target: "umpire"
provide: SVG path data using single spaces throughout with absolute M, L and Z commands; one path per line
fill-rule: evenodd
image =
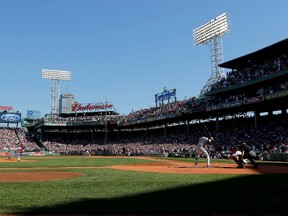
M 241 166 L 244 168 L 244 163 L 243 159 L 249 159 L 253 167 L 254 168 L 258 168 L 258 164 L 255 162 L 256 154 L 252 147 L 249 145 L 245 143 L 247 142 L 243 141 L 239 141 L 239 150 L 242 151 L 242 157 L 240 159 Z

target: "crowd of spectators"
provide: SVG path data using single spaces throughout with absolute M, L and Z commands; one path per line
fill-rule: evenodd
M 92 137 L 90 133 L 84 134 L 75 134 L 72 139 L 68 140 L 66 134 L 56 133 L 43 134 L 43 144 L 45 148 L 54 153 L 65 154 L 84 154 L 85 150 L 96 154 L 119 155 L 149 155 L 170 156 L 193 157 L 198 139 L 202 136 L 207 136 L 207 132 L 204 128 L 202 123 L 190 125 L 190 132 L 187 132 L 187 125 L 172 126 L 168 128 L 166 134 L 163 133 L 163 128 L 152 130 L 148 132 L 140 131 L 134 131 L 129 135 L 124 132 L 120 136 L 108 135 L 107 143 L 103 144 L 103 133 L 98 133 Z M 264 116 L 259 119 L 259 125 L 256 129 L 254 121 L 251 117 L 242 117 L 233 119 L 223 120 L 219 123 L 219 128 L 216 130 L 216 125 L 213 121 L 206 123 L 215 141 L 208 149 L 212 157 L 219 158 L 229 152 L 231 147 L 236 144 L 239 139 L 243 139 L 252 146 L 259 154 L 264 152 L 277 153 L 288 153 L 288 127 L 286 126 L 288 122 L 287 118 L 280 115 L 275 115 L 271 116 Z M 29 138 L 30 136 L 24 128 L 0 128 L 0 151 L 11 150 L 21 144 L 25 151 L 40 151 L 40 147 Z
M 222 78 L 222 80 L 216 83 L 212 86 L 211 90 L 216 90 L 228 87 L 245 83 L 274 74 L 282 71 L 288 68 L 288 53 L 283 53 L 272 57 L 260 62 L 251 62 L 247 65 L 243 66 L 242 67 L 238 69 L 234 69 L 227 73 L 227 76 Z
M 0 151 L 8 151 L 20 147 L 25 151 L 36 151 L 40 150 L 40 148 L 31 138 L 28 132 L 25 128 L 7 127 L 0 127 Z
M 164 156 L 178 156 L 193 157 L 195 150 L 195 146 L 201 136 L 207 136 L 207 132 L 204 128 L 203 123 L 191 125 L 190 133 L 186 131 L 186 125 L 174 126 L 169 127 L 166 134 L 163 133 L 163 129 L 156 129 L 147 133 L 140 131 L 134 131 L 129 135 L 124 132 L 120 137 L 108 134 L 108 138 L 107 143 L 103 144 L 103 133 L 100 133 L 92 138 L 90 133 L 82 135 L 77 140 L 77 135 L 70 141 L 62 137 L 55 135 L 55 133 L 45 135 L 43 143 L 46 148 L 55 153 L 64 154 L 82 154 L 87 150 L 96 154 L 123 155 L 123 149 L 125 149 L 125 155 L 151 155 L 156 154 Z M 231 146 L 235 145 L 239 140 L 243 140 L 252 145 L 258 154 L 266 153 L 288 153 L 288 125 L 287 117 L 285 118 L 281 115 L 276 115 L 272 116 L 264 116 L 259 119 L 259 127 L 255 127 L 253 118 L 246 117 L 224 120 L 219 123 L 219 127 L 217 130 L 215 122 L 204 123 L 208 125 L 211 134 L 216 142 L 209 146 L 208 149 L 212 157 L 220 158 L 230 151 Z

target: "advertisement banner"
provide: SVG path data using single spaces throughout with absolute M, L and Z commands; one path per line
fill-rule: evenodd
M 276 99 L 274 98 L 284 97 L 288 95 L 288 90 L 283 90 L 285 91 L 281 91 L 270 95 L 266 95 L 265 98 L 267 100 Z
M 263 96 L 258 96 L 256 97 L 248 98 L 244 100 L 244 104 L 250 104 L 254 103 L 261 102 L 265 99 L 264 98 Z
M 4 156 L 8 157 L 9 156 L 9 152 L 5 151 L 1 151 L 3 152 L 0 152 L 0 156 Z
M 165 89 L 162 93 L 159 93 L 155 95 L 155 99 L 158 101 L 161 101 L 170 99 L 174 97 L 176 97 L 176 89 L 172 89 L 168 90 Z
M 0 111 L 13 111 L 13 107 L 11 106 L 0 106 Z
M 42 151 L 38 152 L 29 152 L 28 155 L 31 156 L 45 156 L 45 151 Z
M 27 110 L 27 119 L 40 119 L 41 117 L 41 112 L 36 110 Z
M 72 105 L 71 110 L 73 112 L 84 112 L 99 111 L 112 110 L 114 108 L 113 105 L 114 104 L 107 103 L 105 104 L 101 102 L 95 103 L 88 103 L 86 104 L 78 103 L 77 102 Z
M 11 113 L 3 112 L 1 113 L 0 114 L 0 123 L 20 123 L 21 121 L 21 113 Z

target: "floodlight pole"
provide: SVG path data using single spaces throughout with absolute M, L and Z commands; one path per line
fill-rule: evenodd
M 200 93 L 200 98 L 204 97 L 205 93 L 211 90 L 212 85 L 220 80 L 227 75 L 225 75 L 224 68 L 220 68 L 218 65 L 224 61 L 223 54 L 222 37 L 229 29 L 229 18 L 227 13 L 224 13 L 219 16 L 213 19 L 207 23 L 199 27 L 193 31 L 194 41 L 195 39 L 195 45 L 204 44 L 210 43 L 211 61 L 212 69 L 212 73 L 210 77 L 202 89 Z
M 219 36 L 212 39 L 211 40 L 210 46 L 211 58 L 212 73 L 208 80 L 202 89 L 200 93 L 200 97 L 203 97 L 205 93 L 209 91 L 214 83 L 215 83 L 221 80 L 221 78 L 225 77 L 226 76 L 224 70 L 225 69 L 218 66 L 218 65 L 223 62 L 224 58 L 223 57 L 222 41 L 222 37 L 219 37 Z
M 59 114 L 59 108 L 60 90 L 60 80 L 64 80 L 68 81 L 71 80 L 71 75 L 70 71 L 51 70 L 47 69 L 42 69 L 42 78 L 44 79 L 48 79 L 52 80 L 51 99 L 51 115 L 52 117 Z
M 108 133 L 107 126 L 107 97 L 105 97 L 105 112 L 104 116 L 105 114 L 104 119 L 104 144 L 107 144 L 107 131 Z
M 52 79 L 52 83 L 51 96 L 51 112 L 52 116 L 54 113 L 54 115 L 59 113 L 59 106 L 60 90 L 60 80 L 54 79 Z

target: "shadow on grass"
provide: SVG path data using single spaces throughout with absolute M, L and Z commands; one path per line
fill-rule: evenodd
M 241 177 L 237 177 L 227 180 L 212 183 L 193 185 L 167 190 L 131 196 L 108 199 L 84 199 L 74 202 L 56 205 L 50 208 L 35 208 L 27 210 L 23 215 L 41 214 L 42 215 L 56 214 L 99 215 L 274 215 L 287 215 L 287 189 L 288 175 L 282 174 L 277 175 L 250 175 Z

